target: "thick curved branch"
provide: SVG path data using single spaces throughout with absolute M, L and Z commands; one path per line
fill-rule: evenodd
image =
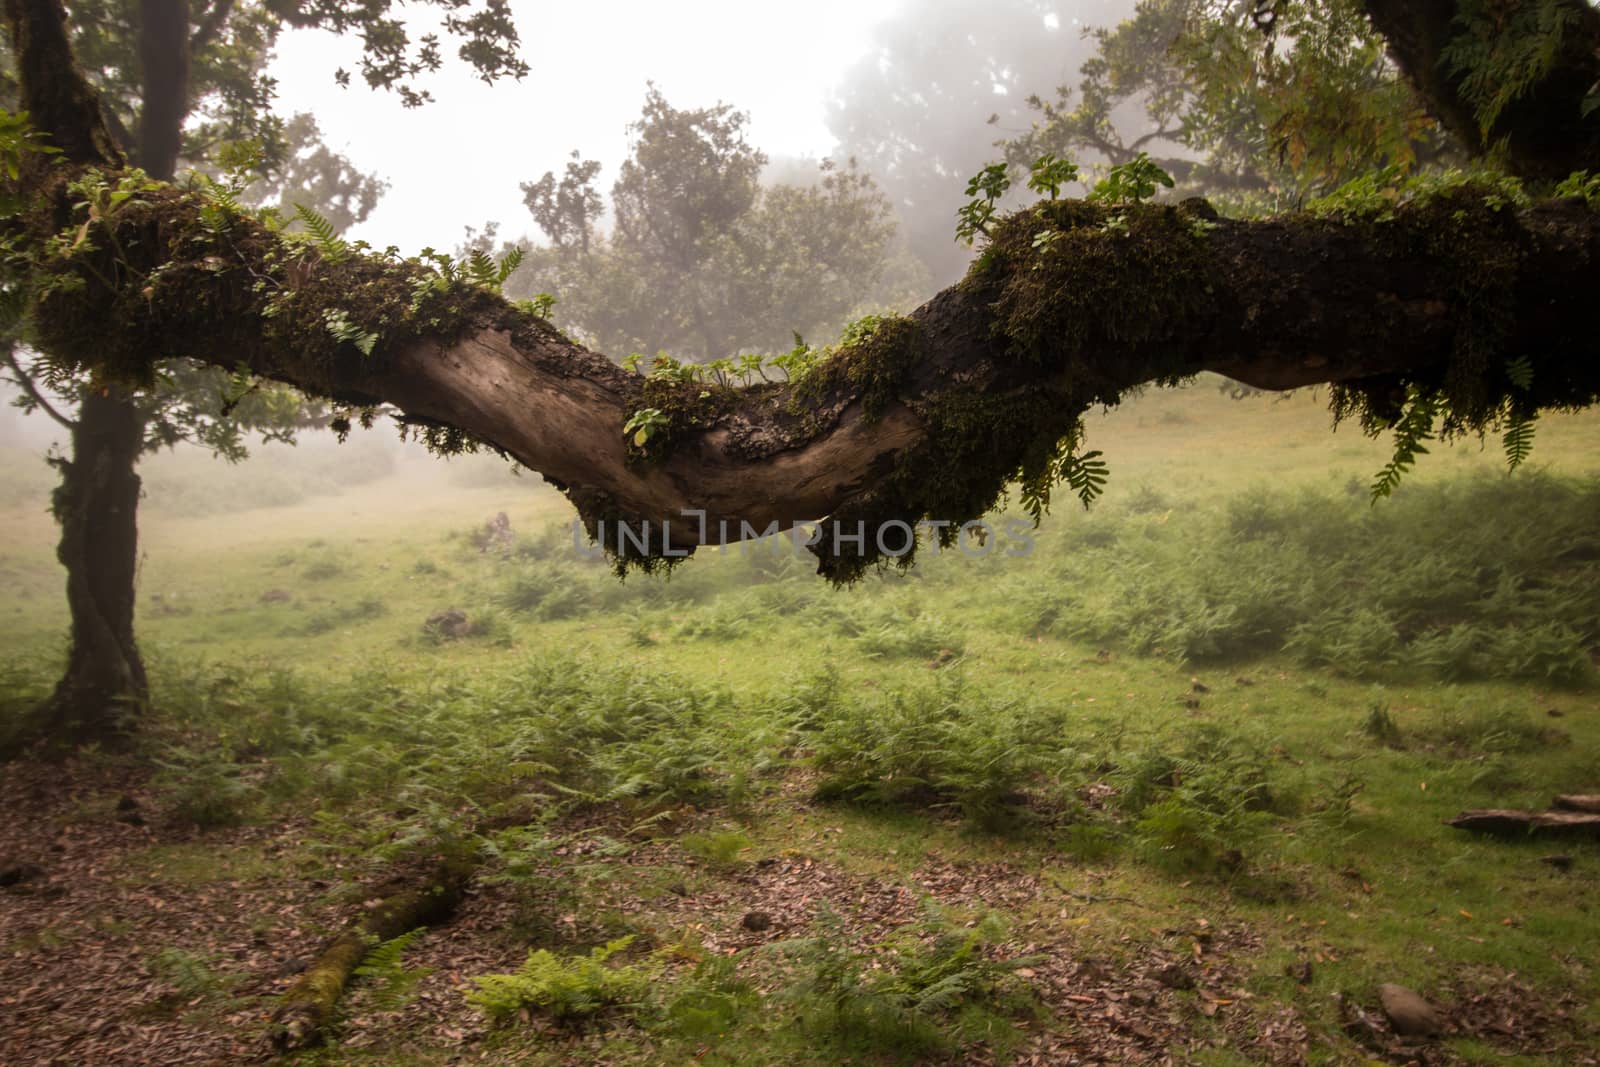
M 801 385 L 735 390 L 650 380 L 627 372 L 483 289 L 448 282 L 417 262 L 347 255 L 288 239 L 245 216 L 217 225 L 218 206 L 197 193 L 163 189 L 131 204 L 44 267 L 32 316 L 39 343 L 55 356 L 134 380 L 149 374 L 151 352 L 249 369 L 350 404 L 392 403 L 409 414 L 489 442 L 567 489 L 587 519 L 672 522 L 672 546 L 685 547 L 826 516 L 881 524 L 981 516 L 1014 477 L 1038 474 L 1090 404 L 1113 403 L 1132 386 L 1212 370 L 1266 388 L 1349 382 L 1378 397 L 1410 386 L 1450 391 L 1454 406 L 1491 418 L 1510 391 L 1508 364 L 1528 360 L 1534 379 L 1523 406 L 1587 405 L 1600 393 L 1592 292 L 1600 257 L 1600 220 L 1580 202 L 1557 202 L 1517 212 L 1468 186 L 1425 201 L 1346 221 L 1303 216 L 1257 223 L 1210 219 L 1203 205 L 1108 208 L 1076 201 L 1046 202 L 1006 220 L 967 281 L 838 351 Z M 622 430 L 631 413 L 646 407 L 664 411 L 667 427 L 642 450 Z M 683 511 L 703 512 L 709 529 L 688 528 Z

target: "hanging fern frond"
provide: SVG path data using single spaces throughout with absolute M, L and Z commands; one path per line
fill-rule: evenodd
M 1437 395 L 1421 395 L 1413 391 L 1410 396 L 1408 405 L 1394 425 L 1395 447 L 1392 459 L 1378 475 L 1371 488 L 1372 501 L 1391 495 L 1409 469 L 1415 464 L 1417 457 L 1429 453 L 1423 442 L 1433 438 L 1435 424 L 1441 404 Z
M 1505 371 L 1508 379 L 1513 386 L 1522 392 L 1526 392 L 1532 388 L 1533 380 L 1533 364 L 1527 356 L 1519 356 L 1506 362 Z
M 1513 409 L 1508 416 L 1502 435 L 1502 443 L 1508 466 L 1508 472 L 1516 470 L 1528 457 L 1532 450 L 1535 432 L 1536 414 L 1527 414 Z
M 1025 468 L 1016 475 L 1020 485 L 1020 503 L 1036 526 L 1049 511 L 1053 486 L 1064 482 L 1076 495 L 1086 509 L 1102 494 L 1109 475 L 1109 469 L 1100 450 L 1077 453 L 1084 431 L 1081 421 L 1058 442 L 1049 460 L 1037 469 Z
M 1108 464 L 1100 458 L 1103 454 L 1099 449 L 1077 455 L 1068 455 L 1061 464 L 1062 478 L 1078 497 L 1085 509 L 1089 508 L 1095 499 L 1102 494 L 1109 475 Z

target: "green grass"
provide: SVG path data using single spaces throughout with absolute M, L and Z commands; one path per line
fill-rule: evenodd
M 510 1062 L 834 1063 L 1016 1043 L 1016 1031 L 1066 1028 L 1061 1013 L 985 995 L 918 1009 L 917 953 L 960 952 L 963 990 L 999 989 L 999 965 L 1038 943 L 1123 967 L 1201 921 L 1250 936 L 1218 950 L 1252 998 L 1233 1014 L 1291 1005 L 1339 1062 L 1359 1055 L 1336 1025 L 1332 993 L 1369 1001 L 1377 983 L 1397 980 L 1443 1000 L 1517 980 L 1594 1001 L 1600 986 L 1578 947 L 1600 942 L 1600 918 L 1575 888 L 1600 865 L 1592 846 L 1572 846 L 1573 872 L 1540 864 L 1551 845 L 1470 838 L 1441 824 L 1464 807 L 1543 806 L 1553 792 L 1600 789 L 1600 713 L 1592 662 L 1600 631 L 1600 491 L 1594 486 L 1600 417 L 1544 419 L 1532 469 L 1508 478 L 1475 442 L 1437 450 L 1391 500 L 1371 506 L 1363 490 L 1387 454 L 1346 428 L 1331 439 L 1315 398 L 1229 400 L 1204 383 L 1139 399 L 1089 426 L 1112 465 L 1112 486 L 1096 509 L 1047 518 L 1026 558 L 939 556 L 835 592 L 798 560 L 709 550 L 667 579 L 615 578 L 571 553 L 567 506 L 553 492 L 482 467 L 424 469 L 271 508 L 197 515 L 152 496 L 145 520 L 140 624 L 157 703 L 143 756 L 159 761 L 159 817 L 192 833 L 290 834 L 292 849 L 165 844 L 123 857 L 113 877 L 180 893 L 219 882 L 319 878 L 341 894 L 421 850 L 479 849 L 485 890 L 506 897 L 504 944 L 550 951 L 540 981 L 605 942 L 635 935 L 627 956 L 594 965 L 653 967 L 661 986 L 553 1041 L 515 1017 L 481 1046 Z M 1004 869 L 1034 879 L 1027 893 L 946 917 L 961 928 L 993 910 L 996 933 L 978 949 L 925 929 L 916 949 L 843 913 L 831 950 L 702 952 L 696 939 L 740 922 L 735 899 L 766 862 L 796 857 L 930 901 L 929 869 Z M 0 708 L 48 687 L 65 628 L 47 514 L 24 505 L 0 514 L 10 609 L 0 612 Z M 332 1047 L 305 1062 L 446 1062 L 450 1049 L 413 1048 L 397 1033 L 378 1052 Z M 511 555 L 480 551 L 475 530 L 503 510 L 520 538 Z M 454 607 L 484 628 L 454 639 L 423 629 L 429 615 Z M 1488 1040 L 1456 1040 L 1456 1055 L 1512 1063 Z M 482 840 L 473 828 L 511 814 L 529 825 Z M 434 974 L 421 987 L 463 1009 L 462 992 Z M 1301 990 L 1283 969 L 1315 955 L 1314 978 Z M 685 918 L 682 900 L 730 901 Z M 1591 1012 L 1576 1023 L 1592 1043 L 1600 1023 Z

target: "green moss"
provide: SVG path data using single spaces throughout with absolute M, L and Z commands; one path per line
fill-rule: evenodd
M 1426 262 L 1437 290 L 1445 293 L 1455 328 L 1448 358 L 1436 364 L 1333 386 L 1331 404 L 1336 418 L 1356 417 L 1370 434 L 1397 423 L 1411 397 L 1424 396 L 1442 412 L 1441 432 L 1447 436 L 1489 429 L 1512 407 L 1528 411 L 1565 399 L 1543 387 L 1560 380 L 1553 375 L 1544 383 L 1536 372 L 1526 388 L 1515 383 L 1517 366 L 1551 354 L 1523 352 L 1514 345 L 1518 296 L 1530 244 L 1522 221 L 1513 209 L 1518 194 L 1502 182 L 1453 181 L 1399 192 L 1412 198 L 1397 206 L 1393 199 L 1372 198 L 1341 201 L 1337 197 L 1316 205 L 1318 216 L 1308 222 L 1347 234 L 1353 229 L 1362 241 L 1402 263 Z
M 997 508 L 1015 480 L 1037 486 L 1049 481 L 1060 443 L 1076 434 L 1082 412 L 1095 403 L 1115 404 L 1128 387 L 1145 380 L 1176 382 L 1193 372 L 1191 335 L 1209 300 L 1206 279 L 1210 268 L 1204 233 L 1189 212 L 1152 204 L 1110 208 L 1078 201 L 1053 201 L 1006 217 L 963 284 L 968 292 L 988 301 L 1005 356 L 1020 366 L 996 372 L 1014 386 L 992 383 L 983 390 L 957 383 L 909 402 L 929 430 L 924 444 L 901 455 L 892 471 L 833 518 L 852 530 L 859 520 L 868 534 L 866 548 L 821 557 L 819 571 L 835 582 L 851 582 L 882 561 L 875 549 L 877 531 L 890 521 L 924 518 L 950 523 L 938 533 L 943 548 L 954 544 L 960 526 Z M 909 566 L 915 554 L 894 558 L 897 566 Z
M 217 350 L 230 351 L 262 373 L 278 373 L 307 390 L 353 406 L 379 400 L 362 392 L 360 382 L 381 375 L 388 354 L 423 336 L 447 343 L 473 329 L 513 316 L 499 295 L 463 282 L 441 283 L 433 269 L 415 260 L 345 256 L 336 263 L 324 259 L 315 246 L 210 201 L 204 194 L 156 186 L 85 227 L 54 231 L 60 211 L 43 212 L 33 221 L 40 257 L 34 277 L 31 323 L 39 345 L 56 356 L 92 367 L 98 376 L 137 386 L 151 385 L 159 360 L 181 356 L 213 359 Z M 449 440 L 459 445 L 467 439 L 458 433 Z
M 716 426 L 738 403 L 738 392 L 730 387 L 710 382 L 691 381 L 687 382 L 651 375 L 639 380 L 638 400 L 629 407 L 630 412 L 651 407 L 661 412 L 667 421 L 642 445 L 628 444 L 629 461 L 658 461 L 664 459 L 683 441 Z
M 1130 354 L 1139 359 L 1152 379 L 1186 374 L 1195 319 L 1211 305 L 1208 282 L 1212 269 L 1205 238 L 1188 213 L 1171 206 L 1142 204 L 1113 208 L 1079 201 L 1052 201 L 1005 218 L 979 266 L 964 284 L 994 292 L 995 330 L 1006 339 L 1010 354 L 1054 370 L 1070 370 L 1073 380 L 1089 387 L 1104 382 L 1111 399 L 1126 386 Z
M 868 315 L 847 325 L 836 348 L 813 370 L 794 386 L 789 404 L 791 413 L 799 414 L 841 393 L 852 395 L 859 401 L 868 420 L 875 420 L 895 401 L 912 368 L 926 355 L 924 331 L 920 323 L 907 317 Z

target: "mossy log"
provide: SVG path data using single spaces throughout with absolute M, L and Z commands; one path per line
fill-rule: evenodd
M 474 866 L 460 857 L 446 857 L 427 869 L 421 879 L 393 886 L 387 894 L 368 899 L 361 915 L 333 940 L 282 996 L 274 1014 L 268 1041 L 278 1053 L 305 1048 L 319 1043 L 351 975 L 375 945 L 421 927 L 437 924 L 450 916 L 459 903 Z
M 1547 837 L 1556 836 L 1600 838 L 1600 813 L 1556 810 L 1537 812 L 1503 809 L 1484 809 L 1463 812 L 1446 824 L 1459 829 L 1509 837 Z

